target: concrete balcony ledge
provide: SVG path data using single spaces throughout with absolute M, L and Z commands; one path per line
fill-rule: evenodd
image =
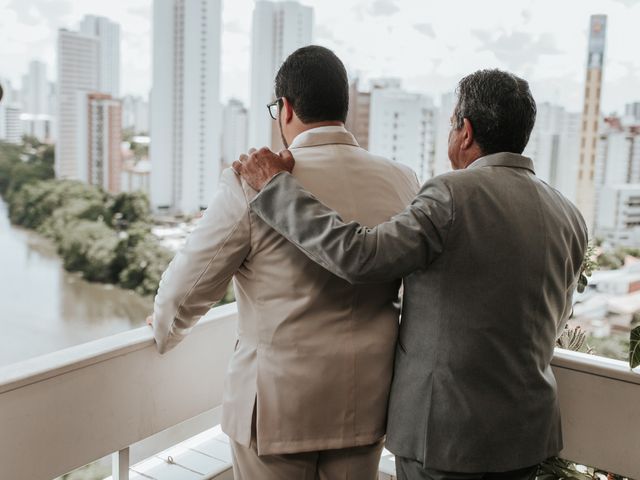
M 219 424 L 224 374 L 235 343 L 237 312 L 235 303 L 212 310 L 175 349 L 163 356 L 157 354 L 150 328 L 144 327 L 0 368 L 0 477 L 15 480 L 49 480 L 114 452 L 114 480 L 127 478 L 129 470 L 147 459 L 158 462 L 159 454 Z M 553 361 L 563 415 L 565 449 L 561 454 L 566 458 L 634 478 L 640 478 L 640 407 L 640 374 L 631 371 L 626 363 L 558 349 Z M 387 456 L 381 463 L 381 478 L 389 478 L 393 473 L 393 460 Z

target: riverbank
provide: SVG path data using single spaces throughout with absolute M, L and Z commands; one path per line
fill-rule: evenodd
M 54 244 L 49 240 L 34 232 L 11 225 L 8 218 L 7 205 L 0 199 L 0 303 L 3 307 L 0 319 L 0 327 L 3 333 L 0 337 L 0 366 L 9 364 L 145 325 L 145 317 L 152 311 L 153 301 L 151 296 L 144 297 L 112 285 L 86 282 L 79 274 L 65 271 Z

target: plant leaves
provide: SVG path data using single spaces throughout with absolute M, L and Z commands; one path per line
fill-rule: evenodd
M 630 335 L 629 363 L 629 364 L 632 369 L 638 367 L 640 364 L 640 325 L 631 330 Z

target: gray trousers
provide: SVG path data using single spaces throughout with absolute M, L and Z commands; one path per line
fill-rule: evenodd
M 464 473 L 448 472 L 425 468 L 423 467 L 421 462 L 411 459 L 396 456 L 396 468 L 398 480 L 535 480 L 538 469 L 537 465 L 513 471 L 496 473 Z

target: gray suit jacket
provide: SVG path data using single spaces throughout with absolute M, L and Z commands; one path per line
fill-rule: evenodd
M 278 174 L 250 204 L 253 211 L 315 261 L 351 283 L 380 282 L 404 276 L 404 301 L 390 399 L 386 446 L 397 455 L 421 461 L 428 468 L 462 472 L 506 471 L 533 465 L 562 450 L 562 438 L 555 380 L 550 366 L 555 342 L 571 311 L 571 300 L 587 244 L 587 231 L 581 215 L 573 204 L 535 176 L 531 159 L 516 154 L 502 153 L 483 157 L 464 170 L 453 172 L 428 180 L 407 210 L 375 228 L 360 227 L 356 222 L 344 223 L 337 214 L 320 203 L 288 174 Z

